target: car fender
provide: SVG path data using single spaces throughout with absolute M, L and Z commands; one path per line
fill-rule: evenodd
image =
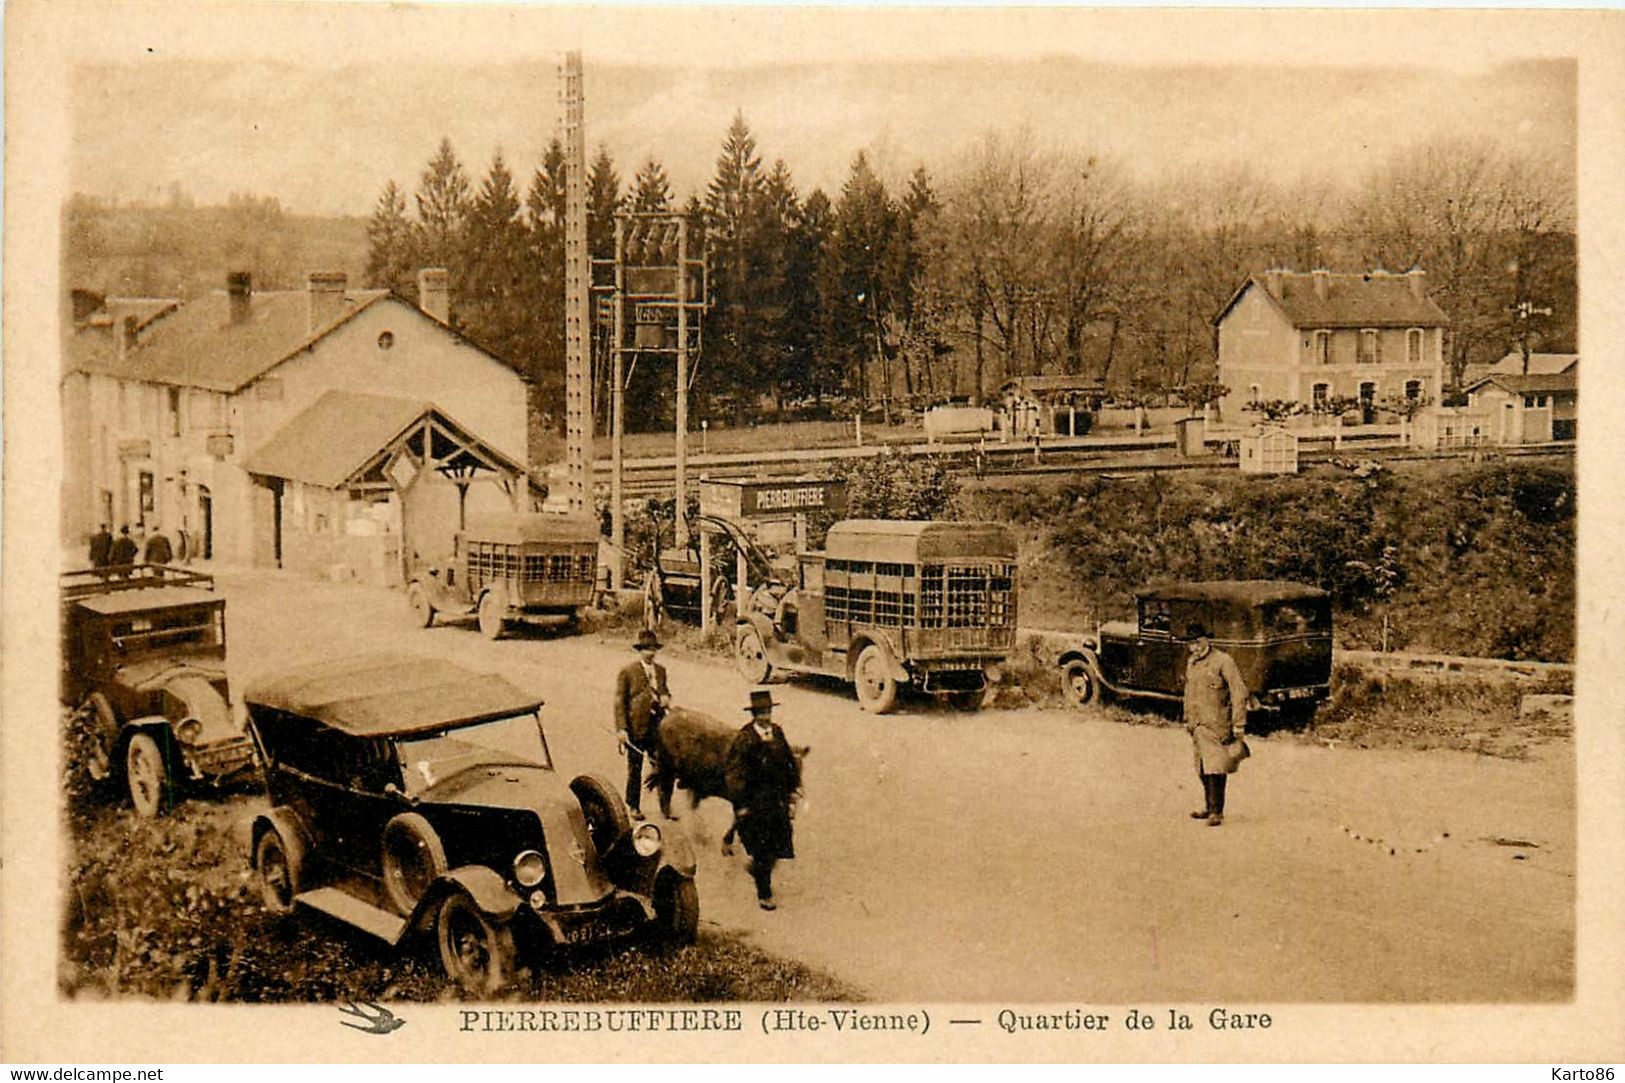
M 874 631 L 865 631 L 862 635 L 853 639 L 847 650 L 847 663 L 846 667 L 848 680 L 854 680 L 857 660 L 868 645 L 873 644 L 880 648 L 883 660 L 891 677 L 900 684 L 912 683 L 912 676 L 898 659 L 898 651 L 888 635 Z
M 289 846 L 299 848 L 301 857 L 309 852 L 309 838 L 296 811 L 289 806 L 277 806 L 257 816 L 252 825 L 250 843 L 250 854 L 257 850 L 261 837 L 269 831 L 276 830 Z
M 459 891 L 467 894 L 486 916 L 504 924 L 513 918 L 523 901 L 502 876 L 487 866 L 469 865 L 452 869 L 434 881 L 425 892 L 416 909 L 410 924 L 415 929 L 430 929 L 440 904 L 448 895 Z
M 764 647 L 782 640 L 775 634 L 771 618 L 757 610 L 751 609 L 744 618 L 737 623 L 735 631 L 735 640 L 736 644 L 746 627 L 754 629 L 761 638 Z
M 670 869 L 679 874 L 691 878 L 696 874 L 697 862 L 693 849 L 686 835 L 675 831 L 662 838 L 663 845 L 660 862 L 660 869 Z

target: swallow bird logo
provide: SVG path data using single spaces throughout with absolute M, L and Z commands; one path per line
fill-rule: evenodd
M 372 1034 L 388 1034 L 406 1025 L 406 1021 L 397 1017 L 388 1009 L 376 1003 L 351 1001 L 347 1006 L 339 1006 L 340 1012 L 364 1021 L 360 1023 L 341 1020 L 342 1025 Z

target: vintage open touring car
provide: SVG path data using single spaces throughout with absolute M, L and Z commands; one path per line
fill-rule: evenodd
M 218 784 L 252 767 L 254 748 L 232 712 L 226 672 L 225 599 L 215 591 L 212 577 L 177 567 L 141 564 L 127 569 L 73 571 L 62 576 L 61 694 L 90 738 L 83 768 L 95 779 L 123 778 L 136 812 L 149 818 L 168 810 L 185 784 Z
M 1177 701 L 1183 696 L 1188 644 L 1195 628 L 1205 629 L 1214 644 L 1235 659 L 1249 690 L 1249 709 L 1269 712 L 1286 725 L 1306 721 L 1329 693 L 1332 662 L 1331 598 L 1324 590 L 1296 583 L 1276 580 L 1231 580 L 1175 583 L 1141 590 L 1136 595 L 1136 620 L 1105 622 L 1078 647 L 1062 652 L 1059 660 L 1065 693 L 1077 706 L 1090 703 L 1103 694 Z
M 499 676 L 476 673 L 439 659 L 379 654 L 307 665 L 257 683 L 246 695 L 251 731 L 260 750 L 272 807 L 252 825 L 252 853 L 267 908 L 283 913 L 298 905 L 321 911 L 397 946 L 414 933 L 431 934 L 447 974 L 473 993 L 490 993 L 511 980 L 518 961 L 554 947 L 644 933 L 678 943 L 695 939 L 699 914 L 693 854 L 680 836 L 665 838 L 655 823 L 632 824 L 615 786 L 589 774 L 568 779 L 554 767 L 538 711 L 542 703 Z

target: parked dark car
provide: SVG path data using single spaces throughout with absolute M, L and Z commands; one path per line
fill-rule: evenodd
M 371 655 L 308 665 L 260 682 L 246 694 L 251 730 L 263 758 L 271 808 L 252 825 L 252 850 L 267 907 L 280 912 L 300 905 L 324 912 L 397 946 L 414 933 L 431 934 L 446 972 L 474 993 L 492 992 L 511 979 L 517 959 L 554 947 L 646 933 L 677 942 L 693 941 L 699 920 L 694 857 L 680 836 L 666 839 L 654 823 L 632 824 L 614 785 L 590 774 L 567 779 L 554 766 L 538 712 L 541 702 L 499 676 L 475 673 L 443 660 L 399 655 Z
M 225 600 L 216 592 L 210 576 L 168 566 L 142 564 L 118 571 L 90 570 L 66 573 L 62 578 L 61 696 L 90 735 L 88 761 L 81 765 L 96 780 L 122 777 L 137 813 L 151 818 L 171 808 L 183 784 L 219 784 L 252 766 L 253 746 L 232 713 L 226 671 Z
M 1250 691 L 1250 710 L 1275 712 L 1284 723 L 1305 722 L 1329 693 L 1332 658 L 1331 597 L 1323 590 L 1300 584 L 1270 579 L 1174 583 L 1137 592 L 1137 620 L 1100 624 L 1097 634 L 1059 657 L 1065 692 L 1076 705 L 1088 704 L 1104 693 L 1176 701 L 1182 699 L 1191 629 L 1200 625 L 1209 632 L 1213 643 L 1235 659 Z

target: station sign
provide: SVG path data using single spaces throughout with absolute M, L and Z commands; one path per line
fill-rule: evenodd
M 701 513 L 738 521 L 789 518 L 801 514 L 832 512 L 838 515 L 845 511 L 845 482 L 837 480 L 813 480 L 809 481 L 756 481 L 752 482 L 704 481 L 700 483 Z

